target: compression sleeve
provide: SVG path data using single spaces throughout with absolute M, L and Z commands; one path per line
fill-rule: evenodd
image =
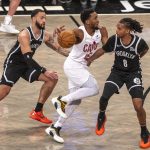
M 28 52 L 24 54 L 23 55 L 24 59 L 28 66 L 31 67 L 32 67 L 38 70 L 42 73 L 44 73 L 46 70 L 46 68 L 42 67 L 33 59 L 32 60 L 33 53 L 32 52 Z

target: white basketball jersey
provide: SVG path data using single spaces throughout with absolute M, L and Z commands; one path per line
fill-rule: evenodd
M 101 39 L 101 35 L 100 30 L 95 30 L 95 34 L 94 32 L 93 36 L 90 36 L 87 32 L 84 26 L 80 26 L 79 29 L 81 29 L 83 31 L 84 35 L 82 42 L 78 44 L 75 44 L 72 49 L 69 55 L 69 58 L 75 61 L 84 65 L 88 64 L 87 63 L 85 59 L 84 59 L 87 54 L 89 57 L 93 55 L 96 51 L 99 43 L 100 43 Z

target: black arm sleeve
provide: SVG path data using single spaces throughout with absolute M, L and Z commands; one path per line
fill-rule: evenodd
M 140 54 L 146 50 L 150 49 L 149 48 L 147 44 L 144 39 L 141 39 L 138 45 L 137 49 L 137 53 Z
M 107 41 L 106 44 L 102 46 L 102 49 L 106 52 L 112 52 L 114 49 L 115 43 L 116 35 L 111 36 Z
M 40 66 L 33 58 L 32 60 L 33 53 L 32 52 L 28 52 L 24 54 L 23 55 L 23 56 L 26 62 L 29 67 L 32 67 L 38 70 L 42 73 L 43 73 L 47 70 L 45 68 Z

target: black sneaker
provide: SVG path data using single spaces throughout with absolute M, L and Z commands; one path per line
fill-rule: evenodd
M 51 126 L 45 129 L 45 132 L 50 136 L 57 142 L 60 143 L 64 143 L 64 139 L 61 137 L 59 131 L 60 133 L 61 127 L 56 127 L 58 128 L 54 127 L 53 123 Z
M 101 117 L 98 115 L 96 127 L 95 131 L 98 136 L 102 135 L 105 131 L 105 125 L 106 119 L 106 115 L 105 115 L 102 117 Z

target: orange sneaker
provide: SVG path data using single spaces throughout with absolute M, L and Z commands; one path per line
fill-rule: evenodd
M 43 123 L 50 124 L 52 123 L 52 120 L 50 120 L 46 117 L 43 115 L 42 111 L 38 112 L 35 112 L 34 110 L 30 113 L 29 117 L 35 120 L 39 121 Z
M 98 119 L 95 131 L 98 136 L 102 135 L 105 131 L 105 127 L 106 117 L 105 115 L 105 118 L 101 120 Z
M 144 140 L 144 138 L 141 138 L 140 145 L 139 143 L 140 148 L 147 149 L 145 148 L 150 148 L 150 134 L 147 141 Z

